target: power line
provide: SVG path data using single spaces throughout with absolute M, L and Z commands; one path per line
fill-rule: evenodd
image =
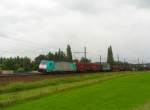
M 26 52 L 33 52 L 40 53 L 44 51 L 46 49 L 44 48 L 45 49 L 41 48 L 42 47 L 38 45 L 42 45 L 41 44 L 30 41 L 25 40 L 17 38 L 7 37 L 3 36 L 5 37 L 1 37 L 0 35 L 0 38 L 5 39 L 11 41 L 15 41 L 16 42 L 17 41 L 19 43 L 24 43 L 22 44 L 27 46 L 23 46 L 20 48 L 25 48 L 23 49 L 27 48 Z M 11 43 L 16 45 L 12 45 L 10 46 L 14 48 L 14 51 L 10 51 L 10 50 L 8 47 L 7 50 L 5 46 L 5 49 L 1 49 L 0 51 L 2 51 L 8 53 L 16 53 L 17 50 L 17 53 L 25 53 L 25 51 L 21 51 L 21 49 L 18 49 L 18 45 L 15 43 Z M 55 47 L 54 46 L 52 50 L 56 50 L 54 51 L 59 50 L 55 48 L 57 47 Z M 28 49 L 27 45 L 28 46 L 30 47 L 30 46 L 34 48 Z M 47 48 L 47 50 L 51 50 L 49 49 Z M 32 49 L 35 48 L 34 50 Z
M 0 38 L 5 39 L 10 41 L 14 41 L 20 43 L 21 43 L 22 41 L 23 45 L 29 46 L 29 45 L 35 48 L 39 48 L 39 45 L 43 45 L 35 42 L 34 42 L 22 39 L 11 37 L 0 37 Z
M 84 54 L 84 58 L 87 59 L 87 51 L 86 47 L 84 47 L 84 51 L 77 51 L 72 53 L 77 54 Z

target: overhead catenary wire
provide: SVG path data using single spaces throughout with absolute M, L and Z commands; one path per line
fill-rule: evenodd
M 17 55 L 21 54 L 25 54 L 25 51 L 24 51 L 26 48 L 26 53 L 34 53 L 32 52 L 39 54 L 45 53 L 54 50 L 52 51 L 56 51 L 54 52 L 58 51 L 58 48 L 50 46 L 51 47 L 46 46 L 48 47 L 43 49 L 40 45 L 42 44 L 36 42 L 30 41 L 24 39 L 12 37 L 7 37 L 3 36 L 5 37 L 0 37 L 0 39 L 6 39 L 4 40 L 14 41 L 20 44 L 27 45 L 25 46 L 20 47 L 23 48 L 22 50 L 17 47 L 20 45 L 13 44 L 10 46 L 14 48 L 13 50 L 9 50 L 12 48 L 4 47 L 6 48 L 1 48 L 0 51 L 0 57 L 3 52 L 8 53 L 15 54 L 16 56 L 16 53 L 20 53 Z M 121 56 L 117 55 L 117 60 L 120 61 L 124 62 L 125 64 L 125 62 L 134 63 L 140 64 L 140 58 L 136 59 L 135 58 L 131 59 L 127 58 L 120 59 L 120 57 Z M 79 51 L 73 52 L 73 56 L 76 58 L 78 57 L 74 54 L 84 54 L 84 57 L 87 58 L 87 51 L 86 47 L 84 47 L 84 51 Z M 101 57 L 100 59 L 100 55 L 96 60 L 96 58 L 92 58 L 90 59 L 95 59 L 95 60 L 100 62 L 108 60 L 107 59 L 107 57 L 101 56 Z M 144 63 L 143 58 L 141 61 L 142 65 Z M 30 49 L 28 48 L 31 47 Z
M 9 41 L 14 41 L 20 44 L 24 43 L 22 44 L 26 46 L 21 46 L 21 48 L 25 49 L 23 50 L 27 49 L 27 51 L 26 52 L 30 52 L 28 53 L 35 51 L 33 52 L 39 53 L 43 53 L 44 51 L 48 52 L 48 50 L 50 50 L 50 48 L 45 49 L 41 48 L 42 47 L 38 45 L 42 45 L 41 44 L 30 41 L 25 40 L 17 38 L 11 37 L 7 37 L 3 36 L 5 37 L 0 37 L 2 39 Z M 12 54 L 16 53 L 17 50 L 17 53 L 26 53 L 20 49 L 19 50 L 18 45 L 13 45 L 14 43 L 11 45 L 11 49 L 13 46 L 14 50 L 13 51 L 11 50 L 10 52 L 10 48 L 7 47 L 6 49 L 6 47 L 0 50 L 0 52 L 3 51 L 1 52 L 12 53 Z M 50 46 L 51 48 L 51 50 L 55 51 L 59 49 L 55 49 L 57 48 L 55 47 Z M 31 47 L 30 49 L 28 48 Z
M 13 37 L 7 37 L 3 36 L 5 37 L 0 36 L 1 39 L 9 40 L 10 41 L 14 41 L 19 43 L 23 43 L 23 45 L 29 46 L 30 44 L 30 46 L 35 48 L 40 47 L 38 46 L 43 44 L 39 43 L 27 40 L 19 38 Z M 53 46 L 54 47 L 50 46 L 53 48 L 57 48 Z
M 84 54 L 84 58 L 87 59 L 87 49 L 88 48 L 84 47 L 84 51 L 76 51 L 72 53 L 75 54 Z

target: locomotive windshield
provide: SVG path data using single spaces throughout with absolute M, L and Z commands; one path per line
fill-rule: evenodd
M 43 61 L 45 60 L 41 61 L 41 64 L 47 64 L 49 62 L 47 61 Z

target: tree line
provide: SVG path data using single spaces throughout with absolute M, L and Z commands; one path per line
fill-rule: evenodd
M 128 64 L 128 62 L 116 61 L 114 59 L 113 53 L 112 46 L 110 46 L 108 47 L 107 58 L 107 63 L 111 65 L 116 64 Z
M 14 58 L 10 57 L 11 58 L 2 58 L 1 56 L 0 61 L 0 70 L 10 70 L 19 71 L 17 72 L 22 71 L 30 71 L 32 68 L 32 60 L 31 62 L 30 58 L 26 57 L 23 58 L 18 56 Z
M 2 57 L 0 59 L 0 70 L 13 70 L 17 72 L 29 71 L 33 70 L 37 70 L 39 65 L 42 59 L 43 60 L 47 60 L 62 61 L 72 62 L 73 61 L 71 48 L 70 45 L 67 45 L 66 53 L 60 49 L 56 52 L 54 53 L 50 52 L 47 54 L 46 55 L 42 54 L 38 56 L 32 61 L 30 58 L 26 57 L 19 57 L 19 56 L 12 58 L 13 57 L 8 58 Z
M 83 57 L 80 60 L 80 61 L 76 59 L 74 60 L 73 60 L 71 47 L 72 46 L 68 45 L 67 46 L 66 52 L 65 52 L 60 49 L 56 52 L 54 53 L 50 52 L 47 54 L 46 55 L 42 54 L 41 54 L 38 56 L 32 61 L 30 58 L 26 57 L 19 57 L 19 56 L 12 58 L 13 57 L 8 58 L 2 57 L 0 59 L 0 70 L 13 70 L 17 72 L 29 71 L 33 70 L 37 70 L 39 65 L 42 59 L 43 60 L 48 60 L 59 61 L 76 62 L 81 62 L 88 63 L 92 61 L 89 59 L 87 59 Z M 108 47 L 107 58 L 107 63 L 110 64 L 119 64 L 117 63 L 121 64 L 123 62 L 117 62 L 114 60 L 112 48 L 111 46 Z

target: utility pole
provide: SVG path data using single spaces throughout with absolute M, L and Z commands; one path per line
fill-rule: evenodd
M 119 54 L 117 54 L 118 64 L 119 62 L 120 58 L 119 60 Z
M 138 59 L 138 64 L 140 64 L 139 57 Z
M 142 58 L 142 65 L 144 65 L 144 62 Z
M 84 54 L 86 60 L 87 58 L 87 50 L 85 46 L 84 48 Z
M 84 47 L 84 51 L 77 52 L 73 52 L 73 53 L 78 54 L 84 54 L 84 58 L 87 59 L 87 49 L 88 48 Z
M 100 65 L 102 63 L 101 60 L 102 58 L 100 54 Z
M 124 65 L 126 63 L 126 59 L 124 57 Z

